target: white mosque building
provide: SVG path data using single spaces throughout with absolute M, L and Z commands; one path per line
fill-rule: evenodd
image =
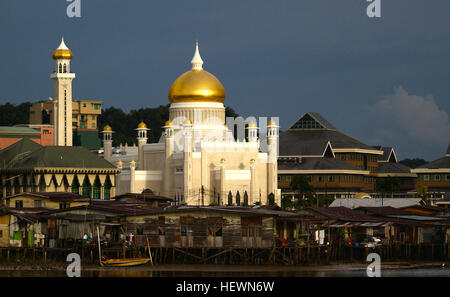
M 197 43 L 194 56 L 191 62 L 193 68 L 177 78 L 172 85 L 169 92 L 170 108 L 169 118 L 164 127 L 164 131 L 158 143 L 147 143 L 147 125 L 141 122 L 137 128 L 137 149 L 124 149 L 121 155 L 112 154 L 112 145 L 113 129 L 108 125 L 102 130 L 103 136 L 104 158 L 122 169 L 116 180 L 116 194 L 139 193 L 148 188 L 157 194 L 174 198 L 177 204 L 196 205 L 240 205 L 269 204 L 269 196 L 274 197 L 274 202 L 280 205 L 280 192 L 277 188 L 278 126 L 275 120 L 260 122 L 260 129 L 254 120 L 246 121 L 247 129 L 242 122 L 239 128 L 248 130 L 248 137 L 240 141 L 235 139 L 232 131 L 234 123 L 225 122 L 225 91 L 221 83 L 215 76 L 203 69 L 203 63 Z

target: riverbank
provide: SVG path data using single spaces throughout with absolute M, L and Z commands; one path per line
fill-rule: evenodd
M 303 265 L 291 266 L 269 265 L 198 265 L 194 264 L 190 265 L 145 265 L 133 267 L 116 268 L 112 267 L 101 267 L 94 265 L 82 265 L 81 269 L 83 277 L 301 277 L 366 276 L 366 272 L 367 264 L 357 263 L 331 263 L 327 265 Z M 450 263 L 434 262 L 386 262 L 381 265 L 382 276 L 435 276 L 450 277 Z M 60 263 L 51 263 L 43 265 L 17 264 L 0 265 L 0 276 L 6 277 L 11 276 L 19 277 L 24 276 L 41 277 L 65 277 L 67 265 Z

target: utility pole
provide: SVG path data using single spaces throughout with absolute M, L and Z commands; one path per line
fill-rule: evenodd
M 201 201 L 203 207 L 204 205 L 204 187 L 202 184 L 201 189 Z

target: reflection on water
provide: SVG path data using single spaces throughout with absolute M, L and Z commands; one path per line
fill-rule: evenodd
M 281 271 L 280 267 L 270 269 L 263 271 L 249 271 L 245 269 L 238 271 L 202 271 L 197 268 L 191 271 L 188 266 L 184 266 L 185 270 L 148 270 L 140 268 L 116 268 L 82 270 L 82 277 L 366 277 L 366 270 L 343 269 L 316 271 L 308 270 Z M 450 269 L 446 268 L 418 268 L 416 269 L 382 269 L 381 276 L 388 277 L 450 277 Z M 66 270 L 0 270 L 0 277 L 66 277 Z

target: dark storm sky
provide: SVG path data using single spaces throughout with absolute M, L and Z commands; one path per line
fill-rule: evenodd
M 72 69 L 77 75 L 74 85 L 73 98 L 103 100 L 106 107 L 113 106 L 127 110 L 166 104 L 168 90 L 177 76 L 190 68 L 195 40 L 199 39 L 204 68 L 219 77 L 227 92 L 226 104 L 244 116 L 279 116 L 282 129 L 286 129 L 304 112 L 315 111 L 320 113 L 341 131 L 370 145 L 395 146 L 398 158 L 421 157 L 430 160 L 443 156 L 450 140 L 449 112 L 450 108 L 450 2 L 446 0 L 382 0 L 381 19 L 369 19 L 366 14 L 367 0 L 247 0 L 157 1 L 81 0 L 82 18 L 67 18 L 66 8 L 69 3 L 64 0 L 27 1 L 23 0 L 0 0 L 0 103 L 43 100 L 53 95 L 53 86 L 49 76 L 55 66 L 50 55 L 59 44 L 62 34 L 74 55 Z

